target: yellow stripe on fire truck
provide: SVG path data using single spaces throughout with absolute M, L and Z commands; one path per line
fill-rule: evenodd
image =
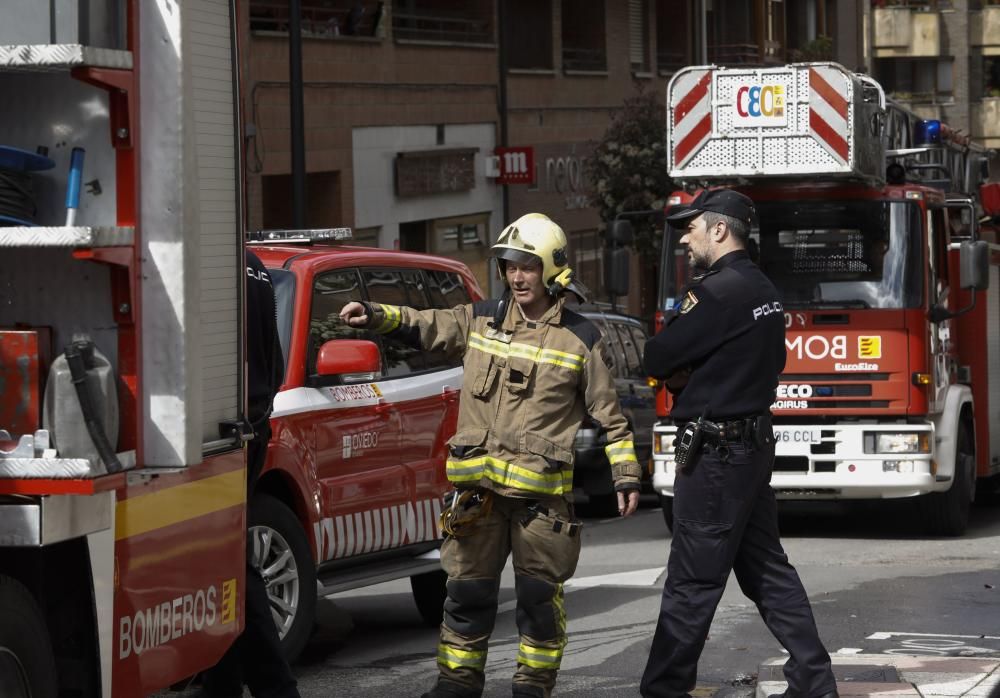
M 441 499 L 426 499 L 420 501 L 326 518 L 314 524 L 317 560 L 323 562 L 415 543 L 434 540 L 441 537 L 438 523 L 442 509 Z

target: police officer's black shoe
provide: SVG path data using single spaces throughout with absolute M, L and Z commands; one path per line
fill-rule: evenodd
M 480 698 L 481 692 L 460 684 L 449 681 L 440 678 L 435 686 L 429 691 L 422 694 L 421 698 Z
M 543 688 L 532 684 L 522 683 L 512 683 L 512 698 L 545 698 L 545 692 Z

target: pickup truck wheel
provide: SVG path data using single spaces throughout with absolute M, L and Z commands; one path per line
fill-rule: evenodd
M 56 664 L 45 619 L 31 592 L 17 580 L 5 575 L 0 575 L 0 638 L 0 694 L 6 698 L 56 698 L 58 691 Z
M 967 422 L 963 422 L 960 426 L 956 451 L 955 472 L 951 486 L 947 491 L 925 495 L 921 502 L 928 532 L 934 535 L 951 536 L 959 536 L 965 533 L 968 523 L 972 501 L 975 496 L 975 454 L 971 429 Z
M 667 528 L 672 533 L 674 528 L 673 507 L 673 497 L 658 494 L 659 501 L 661 506 L 662 514 Z
M 298 519 L 288 506 L 272 496 L 261 494 L 254 497 L 250 512 L 250 534 L 252 538 L 252 564 L 260 571 L 266 585 L 273 616 L 286 660 L 290 663 L 301 653 L 312 631 L 317 597 L 316 570 L 305 533 Z
M 429 626 L 435 627 L 441 624 L 443 617 L 443 607 L 447 594 L 447 574 L 442 570 L 433 571 L 410 577 L 411 587 L 415 603 L 422 619 Z

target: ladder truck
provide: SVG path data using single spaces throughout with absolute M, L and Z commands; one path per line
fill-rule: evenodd
M 246 516 L 243 325 L 244 249 L 236 3 L 228 0 L 92 0 L 88 3 L 17 1 L 5 5 L 0 33 L 0 84 L 7 106 L 0 114 L 0 457 L 0 685 L 4 696 L 140 696 L 162 689 L 215 664 L 242 630 Z
M 688 67 L 675 74 L 667 89 L 667 146 L 670 176 L 682 187 L 668 199 L 668 207 L 689 202 L 702 187 L 733 186 L 755 200 L 758 217 L 751 236 L 759 249 L 759 265 L 779 289 L 786 328 L 787 362 L 772 405 L 777 445 L 771 484 L 780 500 L 874 500 L 913 497 L 913 524 L 940 536 L 964 533 L 977 484 L 1000 472 L 1000 183 L 988 183 L 989 160 L 996 156 L 940 122 L 923 119 L 888 101 L 877 81 L 833 63 L 799 63 L 776 68 Z M 658 422 L 654 430 L 654 487 L 661 496 L 667 525 L 672 527 L 673 441 L 676 430 L 669 418 L 670 396 L 665 387 L 659 391 Z M 658 304 L 660 314 L 680 298 L 690 275 L 677 230 L 664 230 Z

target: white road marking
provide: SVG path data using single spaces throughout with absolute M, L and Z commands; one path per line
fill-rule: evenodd
M 840 655 L 845 655 L 858 654 L 862 652 L 862 648 L 841 648 L 834 653 Z
M 895 637 L 916 637 L 939 638 L 974 639 L 981 640 L 1000 640 L 1000 636 L 972 635 L 947 634 L 927 633 L 895 632 L 885 632 L 883 631 L 874 633 L 866 637 L 866 639 L 873 640 L 886 640 Z
M 654 586 L 665 570 L 665 566 L 640 570 L 587 577 L 575 578 L 571 579 L 565 583 L 565 587 L 575 587 L 580 588 L 602 586 L 632 586 L 647 587 Z

